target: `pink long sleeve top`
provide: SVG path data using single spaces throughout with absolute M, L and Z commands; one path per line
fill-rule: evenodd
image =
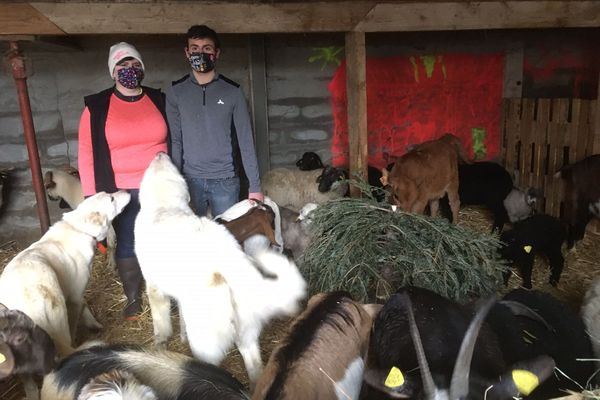
M 122 189 L 139 189 L 140 183 L 146 168 L 157 153 L 167 151 L 167 125 L 162 115 L 147 95 L 143 96 L 140 100 L 133 102 L 121 100 L 113 94 L 110 99 L 110 103 L 105 128 L 106 136 L 111 156 L 111 161 L 117 188 Z M 91 135 L 90 112 L 86 106 L 81 117 L 79 127 L 78 163 L 84 197 L 96 193 L 95 184 Z

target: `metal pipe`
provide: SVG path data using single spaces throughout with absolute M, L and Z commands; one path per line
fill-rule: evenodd
M 33 120 L 26 79 L 27 79 L 24 60 L 16 41 L 11 41 L 8 56 L 14 80 L 16 84 L 18 99 L 22 120 L 29 159 L 29 163 L 32 176 L 32 182 L 36 198 L 37 208 L 42 234 L 48 230 L 50 223 L 48 208 L 45 191 L 43 185 L 42 174 Z

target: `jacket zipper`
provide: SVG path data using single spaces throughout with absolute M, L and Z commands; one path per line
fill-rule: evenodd
M 206 86 L 204 85 L 202 86 L 203 90 L 203 106 L 207 105 L 206 104 Z

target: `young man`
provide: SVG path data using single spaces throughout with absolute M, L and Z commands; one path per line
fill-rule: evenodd
M 215 64 L 220 54 L 220 42 L 215 31 L 204 25 L 194 25 L 188 30 L 185 54 L 192 68 L 191 73 L 174 82 L 167 92 L 167 116 L 171 134 L 171 154 L 173 162 L 180 170 L 188 182 L 192 205 L 198 215 L 206 215 L 209 205 L 213 216 L 219 215 L 239 200 L 240 181 L 234 160 L 238 145 L 244 169 L 249 181 L 249 198 L 263 201 L 250 119 L 243 91 L 237 83 L 216 72 Z

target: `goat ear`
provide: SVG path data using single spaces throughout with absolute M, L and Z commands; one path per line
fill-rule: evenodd
M 410 382 L 407 382 L 407 376 L 402 373 L 398 368 L 393 367 L 389 370 L 367 368 L 364 373 L 363 379 L 368 385 L 385 393 L 394 398 L 412 398 L 413 393 L 412 392 Z
M 380 181 L 383 186 L 384 187 L 388 186 L 389 182 L 388 178 L 389 174 L 389 171 L 386 169 L 384 168 L 380 171 L 382 172 L 382 176 L 380 177 Z
M 44 176 L 43 182 L 46 189 L 52 188 L 56 186 L 56 184 L 53 180 L 53 172 L 51 171 L 47 171 Z
M 5 343 L 0 343 L 0 379 L 3 379 L 11 375 L 15 367 L 15 363 L 14 356 L 9 346 Z

